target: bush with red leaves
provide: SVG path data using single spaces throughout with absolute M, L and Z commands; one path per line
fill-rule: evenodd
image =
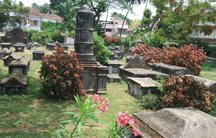
M 150 47 L 145 44 L 137 44 L 132 50 L 132 54 L 137 54 L 143 56 L 145 61 L 149 63 L 156 63 L 161 62 L 162 54 L 162 50 L 158 48 L 154 47 Z
M 164 108 L 177 107 L 192 107 L 197 108 L 203 111 L 207 112 L 211 111 L 211 110 L 213 106 L 213 101 L 215 96 L 211 93 L 209 91 L 207 87 L 202 83 L 197 81 L 191 76 L 173 76 L 166 80 L 164 84 L 163 85 L 164 91 L 166 92 L 163 98 L 162 99 L 162 104 Z
M 121 42 L 121 38 L 119 37 L 109 36 L 105 36 L 104 40 L 106 45 L 108 46 L 111 45 L 119 45 Z
M 83 70 L 83 69 L 78 60 L 75 52 L 71 52 L 70 54 L 65 53 L 63 48 L 56 48 L 52 55 L 46 55 L 43 59 L 41 68 L 40 73 L 40 77 L 42 80 L 42 90 L 45 94 L 46 95 L 51 98 L 64 99 L 72 99 L 75 94 L 84 95 L 85 93 L 83 89 L 83 84 L 81 80 L 81 74 Z
M 193 45 L 192 44 L 183 46 L 184 47 L 178 48 L 170 47 L 165 49 L 162 51 L 161 49 L 153 47 L 148 47 L 147 45 L 143 44 L 139 44 L 134 48 L 132 50 L 132 54 L 138 54 L 142 56 L 144 56 L 145 61 L 149 63 L 155 63 L 162 62 L 168 64 L 175 65 L 188 68 L 194 71 L 196 75 L 200 75 L 199 74 L 201 70 L 201 66 L 204 62 L 205 61 L 207 56 L 203 49 L 200 49 Z

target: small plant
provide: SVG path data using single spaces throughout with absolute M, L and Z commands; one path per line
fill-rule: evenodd
M 213 101 L 215 96 L 211 93 L 209 91 L 207 87 L 202 83 L 197 81 L 191 76 L 172 76 L 174 77 L 170 77 L 164 84 L 163 86 L 164 88 L 165 93 L 166 92 L 162 100 L 163 106 L 164 107 L 189 107 L 189 106 L 200 109 L 201 110 L 207 112 L 211 111 L 211 110 L 213 106 Z
M 138 122 L 131 117 L 132 116 L 127 113 L 123 112 L 119 112 L 118 116 L 115 123 L 112 124 L 110 128 L 109 126 L 108 133 L 108 137 L 111 138 L 119 138 L 123 137 L 123 135 L 129 131 L 130 132 L 132 132 L 135 137 L 139 136 L 140 134 L 140 132 L 136 129 L 133 128 L 128 125 L 131 124 L 135 125 L 135 127 L 138 127 Z
M 116 36 L 105 36 L 104 40 L 106 45 L 109 46 L 115 45 L 113 46 L 118 45 L 121 43 L 121 38 Z
M 75 52 L 70 52 L 72 53 L 68 54 L 65 53 L 63 48 L 56 48 L 55 52 L 53 52 L 53 55 L 46 55 L 41 63 L 42 64 L 40 72 L 40 77 L 42 80 L 42 90 L 46 96 L 51 97 L 49 98 L 64 99 L 72 99 L 75 95 L 80 94 L 78 95 L 83 95 L 86 93 L 83 89 L 83 84 L 81 78 L 81 74 L 83 69 L 81 65 L 79 63 Z
M 92 99 L 91 101 L 90 97 L 88 97 L 83 101 L 82 102 L 79 96 L 77 96 L 75 97 L 77 109 L 79 111 L 75 112 L 65 112 L 61 114 L 66 115 L 70 118 L 66 120 L 60 122 L 60 125 L 62 129 L 56 131 L 56 132 L 58 136 L 67 137 L 73 138 L 73 137 L 78 135 L 82 135 L 82 127 L 85 126 L 93 125 L 92 122 L 93 121 L 99 122 L 99 121 L 95 116 L 96 108 L 103 112 L 107 111 L 109 104 L 109 100 L 104 98 L 103 96 L 98 96 L 100 95 L 95 94 Z M 74 126 L 72 131 L 71 132 L 69 131 L 64 127 L 67 124 L 73 124 Z

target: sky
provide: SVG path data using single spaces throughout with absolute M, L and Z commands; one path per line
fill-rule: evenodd
M 143 14 L 142 14 L 144 10 L 145 4 L 140 4 L 142 5 L 135 5 L 133 9 L 133 13 L 130 13 L 128 16 L 129 18 L 133 20 L 138 19 L 142 19 Z M 26 6 L 31 6 L 33 2 L 34 3 L 37 3 L 39 5 L 43 5 L 45 3 L 49 3 L 50 0 L 16 0 L 17 2 L 20 1 Z M 116 9 L 110 9 L 109 16 L 110 17 L 112 12 L 114 12 L 114 11 L 122 14 L 125 15 L 127 11 L 126 10 L 124 11 Z M 148 4 L 148 8 L 152 11 L 153 15 L 155 14 L 156 10 L 151 4 Z M 105 18 L 106 14 L 103 14 L 101 18 L 101 20 L 105 20 Z

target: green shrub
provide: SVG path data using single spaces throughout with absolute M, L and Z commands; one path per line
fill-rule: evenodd
M 81 80 L 81 74 L 83 69 L 81 65 L 79 63 L 75 52 L 70 52 L 72 53 L 68 54 L 65 53 L 63 48 L 57 48 L 55 52 L 53 52 L 53 55 L 46 55 L 41 63 L 42 65 L 40 71 L 40 77 L 42 80 L 42 92 L 47 96 L 51 98 L 62 99 L 72 99 L 75 95 L 80 94 L 80 95 L 85 94 L 83 88 L 83 84 Z
M 29 31 L 28 32 L 28 37 L 30 42 L 37 42 L 42 45 L 45 45 L 47 43 L 52 41 L 52 40 L 50 32 L 43 31 L 31 30 Z
M 104 44 L 104 41 L 102 37 L 98 36 L 96 32 L 93 33 L 94 45 L 94 54 L 96 58 L 96 60 L 102 64 L 107 64 L 108 60 L 108 59 L 111 55 L 111 53 L 108 49 Z
M 166 81 L 163 86 L 164 88 L 165 94 L 163 98 L 162 99 L 162 104 L 164 108 L 180 107 L 189 107 L 189 106 L 200 109 L 201 110 L 207 112 L 211 111 L 213 106 L 213 101 L 215 96 L 211 93 L 209 91 L 207 87 L 202 83 L 197 81 L 191 76 L 173 76 L 166 80 Z
M 142 106 L 146 109 L 148 109 L 155 110 L 160 108 L 160 100 L 159 96 L 156 95 L 149 92 L 147 95 L 142 96 L 141 103 Z

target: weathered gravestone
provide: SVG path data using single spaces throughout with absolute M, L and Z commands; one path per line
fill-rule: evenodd
M 56 46 L 56 44 L 54 43 L 47 43 L 46 45 L 46 49 L 50 50 L 54 50 L 54 49 Z
M 90 9 L 87 5 L 83 5 L 80 9 L 77 14 L 76 25 L 75 44 L 75 52 L 77 53 L 77 57 L 80 63 L 83 65 L 84 69 L 82 77 L 82 80 L 84 84 L 84 89 L 89 92 L 97 92 L 102 93 L 106 91 L 106 77 L 108 73 L 108 68 L 97 63 L 93 54 L 93 14 Z
M 24 91 L 25 89 L 26 91 L 27 83 L 27 76 L 22 74 L 17 73 L 13 73 L 15 74 L 12 74 L 8 77 L 5 78 L 0 81 L 0 85 L 1 89 L 0 94 L 4 93 L 11 94 L 20 93 Z
M 26 47 L 26 44 L 22 43 L 19 42 L 19 43 L 14 44 L 15 52 L 24 52 L 24 48 Z
M 170 65 L 163 63 L 152 63 L 148 64 L 149 66 L 149 68 L 150 66 L 153 70 L 167 74 L 171 76 L 172 75 L 178 75 L 193 74 L 191 75 L 195 74 L 193 71 L 185 67 L 176 66 L 174 65 Z
M 11 43 L 13 45 L 17 43 L 22 43 L 27 44 L 28 42 L 28 33 L 23 31 L 22 29 L 18 28 L 14 29 L 13 30 L 6 33 L 5 37 L 3 37 L 3 41 L 6 42 Z
M 188 76 L 193 76 L 195 80 L 196 80 L 203 83 L 204 85 L 208 87 L 210 92 L 216 93 L 216 81 L 211 80 L 197 76 L 189 75 L 185 75 Z
M 1 50 L 0 53 L 0 59 L 3 59 L 4 57 L 9 55 L 12 54 L 12 51 L 8 50 L 10 49 L 5 48 Z
M 138 78 L 128 77 L 128 90 L 129 94 L 130 94 L 135 97 L 137 98 L 141 98 L 144 95 L 148 94 L 148 92 L 154 93 L 155 94 L 159 93 L 158 87 L 162 85 L 161 84 L 155 81 L 151 78 Z
M 134 124 L 130 125 L 134 127 L 137 129 L 141 132 L 141 137 L 144 138 L 215 138 L 216 136 L 216 118 L 208 114 L 196 109 L 192 108 L 167 108 L 154 112 L 142 112 L 134 114 L 134 118 L 138 121 L 139 125 L 138 129 Z
M 116 73 L 120 72 L 119 71 L 119 67 L 123 64 L 122 63 L 116 60 L 109 60 L 108 63 L 109 70 L 109 74 Z
M 166 74 L 151 70 L 145 62 L 145 61 L 142 56 L 137 55 L 133 55 L 126 64 L 126 65 L 120 67 L 120 69 L 119 73 L 120 77 L 124 80 L 127 80 L 127 77 L 149 77 L 154 79 L 158 76 L 167 77 L 168 75 Z
M 62 48 L 64 48 L 64 50 L 68 50 L 69 47 L 67 47 L 69 46 L 63 43 L 55 42 L 56 46 Z
M 1 48 L 4 49 L 5 48 L 10 49 L 11 43 L 1 43 Z
M 113 83 L 120 82 L 121 81 L 121 77 L 117 74 L 108 74 L 107 76 L 107 80 L 109 83 Z
M 33 60 L 42 60 L 45 54 L 45 52 L 41 50 L 36 50 L 32 52 L 33 56 Z
M 30 60 L 24 57 L 22 57 L 18 59 L 13 61 L 9 64 L 9 74 L 14 73 L 19 73 L 25 75 L 27 75 L 29 68 L 30 64 Z
M 9 55 L 3 58 L 4 66 L 9 66 L 10 63 L 15 60 L 19 59 L 21 56 L 18 56 L 14 54 L 10 54 L 12 55 Z

